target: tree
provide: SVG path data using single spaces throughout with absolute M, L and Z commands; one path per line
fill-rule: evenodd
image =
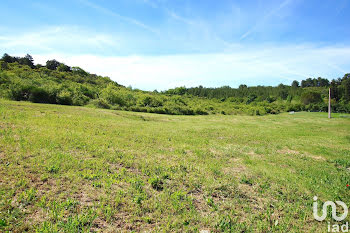
M 57 68 L 61 63 L 57 61 L 54 59 L 52 60 L 48 60 L 46 63 L 46 67 L 51 70 L 56 70 Z
M 327 79 L 323 79 L 325 78 L 318 77 L 317 82 L 317 86 L 320 87 L 328 87 L 329 85 L 329 80 Z
M 63 72 L 71 72 L 72 70 L 70 69 L 72 68 L 62 63 L 57 67 L 57 69 L 58 71 Z
M 282 88 L 282 89 L 286 87 L 287 86 L 281 83 L 278 85 L 278 88 Z
M 88 73 L 86 71 L 79 67 L 72 67 L 73 74 L 74 73 L 75 73 L 79 75 L 84 76 L 88 75 Z
M 26 56 L 18 59 L 19 64 L 24 65 L 26 65 L 32 68 L 35 68 L 34 64 L 34 60 L 31 55 L 27 54 Z
M 34 68 L 34 61 L 31 55 L 28 54 L 24 57 L 13 57 L 5 53 L 0 60 L 1 60 L 7 63 L 12 63 L 17 62 L 22 65 L 26 65 L 32 68 Z
M 184 87 L 178 87 L 174 89 L 174 94 L 179 95 L 184 95 L 186 92 L 186 87 L 182 86 Z
M 291 85 L 293 88 L 298 88 L 299 86 L 299 82 L 296 80 L 294 80 Z
M 304 87 L 302 88 L 306 87 L 310 87 L 314 86 L 314 84 L 313 79 L 309 78 L 305 80 L 302 80 L 301 85 L 301 87 Z
M 331 98 L 336 100 L 338 101 L 341 97 L 340 92 L 339 94 L 338 88 L 339 84 L 337 80 L 333 79 L 331 82 L 330 86 L 331 90 Z
M 35 67 L 37 69 L 41 69 L 39 68 L 46 67 L 40 64 L 36 64 Z
M 5 52 L 1 59 L 3 61 L 7 63 L 12 63 L 16 61 L 16 58 L 11 56 L 6 53 Z
M 247 99 L 246 104 L 249 104 L 254 101 L 257 97 L 255 94 L 250 94 Z
M 29 54 L 28 54 L 24 57 L 27 59 L 28 59 L 33 65 L 34 61 L 33 57 Z
M 8 64 L 4 61 L 0 61 L 0 70 L 7 70 L 8 68 Z
M 350 74 L 345 74 L 342 80 L 342 85 L 344 89 L 344 95 L 343 97 L 346 102 L 349 102 L 350 100 Z
M 304 92 L 301 96 L 301 100 L 304 105 L 312 104 L 317 103 L 319 103 L 323 101 L 320 93 L 319 92 L 311 91 L 306 91 L 308 92 Z
M 285 89 L 285 88 L 281 88 L 283 89 L 280 89 L 279 94 L 278 94 L 280 98 L 281 96 L 281 99 L 285 100 L 288 96 L 288 90 Z
M 33 57 L 29 54 L 28 53 L 25 57 L 26 60 L 27 58 L 27 62 L 30 67 L 33 68 L 35 67 L 34 62 L 34 61 Z

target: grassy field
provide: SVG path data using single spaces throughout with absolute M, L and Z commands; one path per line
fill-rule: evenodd
M 345 186 L 350 183 L 350 115 L 334 114 L 334 119 L 327 119 L 327 113 L 302 113 L 259 116 L 230 116 L 220 115 L 198 116 L 174 116 L 63 106 L 37 104 L 0 100 L 0 232 L 12 231 L 17 232 L 79 232 L 100 231 L 107 232 L 126 231 L 197 232 L 201 230 L 209 230 L 213 232 L 303 232 L 326 232 L 327 223 L 315 221 L 312 214 L 313 197 L 317 195 L 320 201 L 341 200 L 350 205 L 350 189 Z

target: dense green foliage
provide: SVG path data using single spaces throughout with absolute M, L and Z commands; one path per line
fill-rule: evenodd
M 331 88 L 332 98 L 332 107 L 334 112 L 350 112 L 350 74 L 345 74 L 343 78 L 339 78 L 330 82 L 326 79 L 320 78 L 302 80 L 301 85 L 296 80 L 292 82 L 291 86 L 281 84 L 275 87 L 269 86 L 258 86 L 248 87 L 245 85 L 240 85 L 237 89 L 226 86 L 215 88 L 205 88 L 201 86 L 192 88 L 180 87 L 166 91 L 167 94 L 188 95 L 212 99 L 218 99 L 223 102 L 228 101 L 250 105 L 254 104 L 259 105 L 263 103 L 278 103 L 278 110 L 283 111 L 293 110 L 296 111 L 304 110 L 309 111 L 327 111 L 328 88 Z
M 333 80 L 330 84 L 327 79 L 320 78 L 303 80 L 300 87 L 298 81 L 294 81 L 290 86 L 281 84 L 277 87 L 265 86 L 248 87 L 242 84 L 237 89 L 226 86 L 218 88 L 205 88 L 201 86 L 193 88 L 178 87 L 161 93 L 136 90 L 122 86 L 108 78 L 89 73 L 78 67 L 71 67 L 55 60 L 47 60 L 45 67 L 39 64 L 35 65 L 32 56 L 28 55 L 24 57 L 13 57 L 5 53 L 0 61 L 0 97 L 19 101 L 23 100 L 31 102 L 81 106 L 86 105 L 109 109 L 118 109 L 131 111 L 181 115 L 234 114 L 265 115 L 269 113 L 274 114 L 286 111 L 327 111 L 328 86 L 332 88 L 333 112 L 350 112 L 350 74 L 346 74 L 342 79 Z

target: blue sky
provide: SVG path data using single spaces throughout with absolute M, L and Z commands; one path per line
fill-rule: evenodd
M 3 0 L 1 4 L 0 52 L 15 55 L 31 54 L 36 62 L 43 63 L 49 59 L 55 58 L 69 65 L 77 65 L 90 72 L 105 75 L 124 85 L 147 90 L 161 90 L 184 85 L 188 87 L 201 85 L 213 87 L 228 85 L 235 87 L 242 83 L 250 85 L 277 85 L 281 83 L 290 84 L 293 79 L 299 80 L 311 77 L 337 78 L 350 71 L 350 0 L 326 0 L 318 1 L 310 0 L 236 1 L 222 0 L 218 1 L 206 0 L 130 0 L 108 1 L 104 0 L 22 1 Z

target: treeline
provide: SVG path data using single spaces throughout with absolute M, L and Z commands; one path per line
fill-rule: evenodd
M 56 60 L 48 60 L 45 65 L 35 64 L 32 56 L 28 54 L 24 57 L 14 57 L 5 53 L 0 60 L 0 97 L 15 100 L 42 103 L 84 106 L 84 105 L 102 108 L 135 111 L 182 115 L 213 114 L 244 114 L 255 115 L 274 114 L 286 111 L 327 111 L 328 87 L 332 89 L 333 111 L 344 112 L 350 112 L 350 74 L 346 74 L 343 78 L 330 81 L 323 78 L 307 79 L 300 82 L 294 80 L 290 86 L 281 84 L 275 87 L 269 86 L 263 86 L 249 87 L 243 84 L 236 88 L 226 86 L 218 88 L 206 88 L 201 86 L 192 88 L 180 87 L 162 92 L 148 92 L 125 87 L 113 81 L 109 78 L 90 73 L 78 67 L 71 67 Z
M 328 98 L 328 88 L 331 88 L 331 96 L 333 104 L 333 110 L 340 112 L 350 112 L 349 104 L 350 102 L 350 74 L 345 74 L 343 78 L 333 79 L 331 82 L 327 79 L 319 77 L 317 78 L 309 78 L 300 82 L 297 81 L 293 81 L 290 86 L 282 84 L 274 87 L 272 86 L 255 86 L 249 87 L 243 84 L 238 87 L 240 88 L 232 88 L 228 86 L 225 86 L 217 88 L 207 88 L 200 86 L 191 88 L 181 87 L 167 90 L 163 93 L 170 95 L 188 95 L 211 99 L 218 99 L 222 101 L 228 101 L 244 103 L 248 105 L 255 102 L 261 103 L 262 102 L 272 103 L 276 102 L 288 104 L 289 103 L 300 103 L 304 106 L 297 107 L 296 111 L 304 110 L 309 111 L 326 111 L 327 109 L 326 99 Z
M 45 66 L 44 66 L 40 64 L 34 65 L 34 60 L 32 56 L 28 54 L 27 55 L 23 57 L 19 57 L 11 56 L 6 53 L 5 53 L 0 60 L 1 62 L 1 67 L 6 70 L 8 62 L 9 63 L 17 63 L 21 65 L 25 65 L 30 67 L 32 69 L 39 69 L 45 67 L 51 70 L 55 70 L 63 72 L 73 72 L 78 73 L 81 75 L 86 76 L 88 73 L 78 67 L 71 67 L 54 59 L 53 60 L 49 60 L 47 61 Z
M 301 81 L 301 87 L 298 81 L 293 81 L 291 85 L 287 85 L 281 84 L 275 87 L 269 86 L 258 86 L 246 87 L 248 86 L 243 84 L 236 88 L 232 88 L 228 86 L 225 86 L 217 88 L 206 88 L 202 86 L 195 87 L 191 88 L 179 87 L 174 89 L 170 89 L 164 92 L 167 94 L 172 94 L 183 95 L 187 94 L 200 97 L 223 99 L 231 97 L 240 98 L 246 97 L 250 95 L 257 97 L 257 100 L 262 101 L 264 100 L 271 101 L 271 97 L 273 99 L 280 98 L 285 100 L 289 98 L 300 96 L 305 90 L 305 88 L 314 87 L 320 87 L 320 89 L 325 88 L 331 87 L 337 97 L 336 96 L 337 100 L 343 99 L 347 100 L 349 93 L 349 80 L 350 74 L 345 74 L 343 78 L 335 79 L 334 78 L 331 82 L 327 79 L 321 78 L 310 78 Z

